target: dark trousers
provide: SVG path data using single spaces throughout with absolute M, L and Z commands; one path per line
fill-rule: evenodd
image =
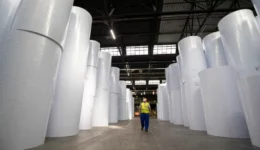
M 146 129 L 144 130 L 148 130 L 149 126 L 149 114 L 141 113 L 140 117 L 141 123 L 141 127 L 144 128 Z

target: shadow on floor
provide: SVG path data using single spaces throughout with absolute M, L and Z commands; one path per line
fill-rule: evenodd
M 131 121 L 123 121 L 117 124 L 111 124 L 111 126 L 102 128 L 95 128 L 91 130 L 87 131 L 81 131 L 78 136 L 62 138 L 47 138 L 45 144 L 39 147 L 29 150 L 260 150 L 260 148 L 253 147 L 249 139 L 238 139 L 224 138 L 209 136 L 204 132 L 192 131 L 182 126 L 176 126 L 167 122 L 159 121 L 151 118 L 150 125 L 151 123 L 150 129 L 148 134 L 140 130 L 140 126 L 139 119 L 135 119 Z

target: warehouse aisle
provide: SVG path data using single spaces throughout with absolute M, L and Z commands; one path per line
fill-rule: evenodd
M 181 126 L 175 126 L 167 122 L 159 121 L 155 119 L 151 120 L 151 128 L 149 133 L 147 133 L 140 131 L 139 119 L 135 119 L 131 121 L 125 121 L 107 128 L 96 128 L 91 131 L 87 131 L 81 132 L 78 136 L 74 137 L 51 139 L 47 139 L 46 144 L 37 148 L 31 149 L 29 150 L 204 150 L 202 149 L 209 150 L 260 150 L 260 149 L 252 147 L 250 141 L 248 140 L 221 138 L 209 136 L 204 132 L 197 132 L 189 130 Z

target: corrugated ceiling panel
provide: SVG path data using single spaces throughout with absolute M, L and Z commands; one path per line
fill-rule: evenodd
M 179 2 L 183 2 L 185 0 L 164 0 L 164 3 L 168 3 Z
M 163 8 L 163 12 L 172 12 L 185 11 L 189 11 L 191 7 L 191 4 L 189 3 L 183 3 L 179 4 L 164 4 Z
M 181 32 L 183 28 L 184 23 L 185 25 L 185 20 L 171 20 L 173 21 L 167 20 L 168 21 L 162 20 L 160 26 L 160 33 L 173 32 Z
M 158 39 L 158 43 L 162 44 L 165 43 L 178 43 L 179 39 L 181 35 L 182 34 L 167 34 L 163 35 L 160 35 Z

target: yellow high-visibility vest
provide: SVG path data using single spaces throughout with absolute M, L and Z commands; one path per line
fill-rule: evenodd
M 144 102 L 141 103 L 141 106 L 140 110 L 141 108 L 141 113 L 149 114 L 150 110 L 150 106 L 148 102 L 144 103 Z

